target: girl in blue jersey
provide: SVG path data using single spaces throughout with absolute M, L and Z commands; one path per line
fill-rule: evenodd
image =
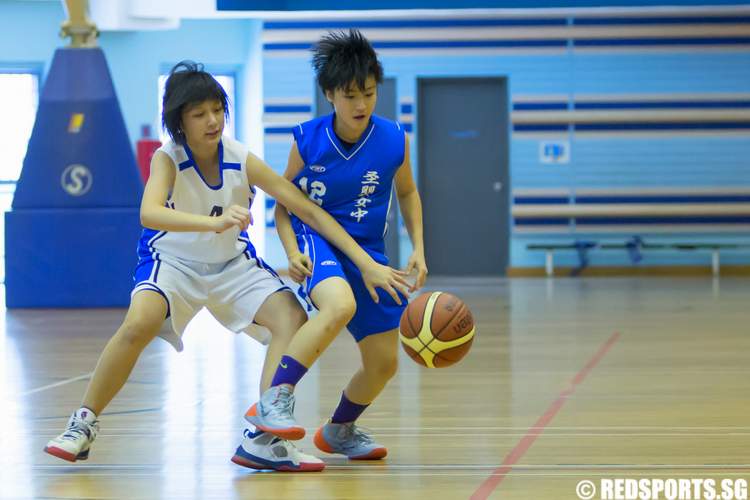
M 417 273 L 411 292 L 423 286 L 427 271 L 424 254 L 421 204 L 410 167 L 408 138 L 398 124 L 373 115 L 382 68 L 370 43 L 357 30 L 346 33 L 330 33 L 321 39 L 314 50 L 313 63 L 319 85 L 335 109 L 332 114 L 298 125 L 293 131 L 295 141 L 291 148 L 285 177 L 291 180 L 312 200 L 333 216 L 377 262 L 386 263 L 384 237 L 392 187 L 395 183 L 399 203 L 414 249 L 405 271 Z M 248 410 L 247 419 L 258 428 L 288 439 L 300 439 L 305 431 L 293 419 L 293 389 L 311 365 L 345 326 L 358 342 L 362 365 L 348 383 L 330 420 L 317 431 L 313 442 L 324 452 L 343 454 L 352 459 L 378 459 L 387 455 L 386 447 L 378 444 L 354 422 L 373 401 L 397 370 L 398 324 L 407 299 L 401 294 L 397 300 L 384 293 L 370 295 L 361 274 L 352 261 L 303 220 L 287 212 L 288 208 L 281 201 L 276 208 L 277 229 L 288 257 L 291 278 L 303 284 L 302 291 L 319 312 L 305 324 L 286 350 L 269 390 Z
M 370 290 L 380 287 L 397 298 L 396 289 L 407 288 L 401 273 L 376 262 L 332 218 L 238 142 L 221 135 L 228 112 L 226 94 L 214 78 L 195 63 L 183 62 L 174 67 L 165 86 L 162 122 L 172 138 L 154 154 L 141 205 L 141 219 L 144 226 L 130 307 L 122 325 L 104 348 L 79 410 L 72 415 L 64 432 L 48 443 L 44 451 L 69 461 L 86 459 L 98 431 L 98 416 L 123 386 L 143 349 L 157 335 L 166 318 L 171 318 L 171 331 L 166 335 L 179 351 L 183 348 L 180 336 L 188 322 L 204 305 L 230 330 L 243 331 L 253 323 L 266 327 L 272 333 L 261 380 L 261 392 L 269 387 L 272 376 L 287 345 L 307 317 L 295 297 L 272 270 L 257 255 L 245 232 L 251 221 L 249 206 L 256 185 L 277 199 L 356 262 Z M 247 432 L 232 461 L 253 468 L 288 470 L 320 470 L 325 466 L 319 458 L 304 454 L 288 442 L 270 434 Z

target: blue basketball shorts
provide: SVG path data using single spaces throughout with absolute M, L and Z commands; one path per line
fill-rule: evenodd
M 346 327 L 357 342 L 370 335 L 386 332 L 398 328 L 401 316 L 409 300 L 398 292 L 403 305 L 398 305 L 388 293 L 380 288 L 376 289 L 379 299 L 379 304 L 373 301 L 365 285 L 360 271 L 353 262 L 319 235 L 306 227 L 305 233 L 296 235 L 300 251 L 309 257 L 312 263 L 312 276 L 308 277 L 299 289 L 298 294 L 311 305 L 315 306 L 309 295 L 318 284 L 331 277 L 339 277 L 347 281 L 351 288 L 356 302 L 356 313 Z M 389 259 L 381 252 L 370 248 L 362 247 L 376 262 L 386 265 Z

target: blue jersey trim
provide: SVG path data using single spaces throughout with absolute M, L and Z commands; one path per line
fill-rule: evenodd
M 187 144 L 183 146 L 188 157 L 187 161 L 181 163 L 179 167 L 181 171 L 190 167 L 194 168 L 205 185 L 212 190 L 220 190 L 223 186 L 223 174 L 224 170 L 236 170 L 241 171 L 241 163 L 224 163 L 224 150 L 223 141 L 220 139 L 218 146 L 219 168 L 219 173 L 220 179 L 218 185 L 214 186 L 211 185 L 207 182 L 194 159 L 192 152 Z
M 343 150 L 347 149 L 343 145 L 334 131 L 335 113 L 333 113 L 326 117 L 326 133 L 331 143 L 339 154 L 347 161 L 354 157 L 367 142 L 375 128 L 375 124 L 371 118 L 369 129 L 365 129 L 359 139 L 352 148 L 352 152 L 348 156 L 343 153 Z

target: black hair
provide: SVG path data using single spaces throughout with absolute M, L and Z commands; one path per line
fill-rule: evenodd
M 184 145 L 186 139 L 181 127 L 181 117 L 185 108 L 208 100 L 218 100 L 223 107 L 226 119 L 229 119 L 228 100 L 226 92 L 210 73 L 204 71 L 204 65 L 188 60 L 180 62 L 173 67 L 166 81 L 163 99 L 162 124 L 172 139 L 179 144 Z
M 313 48 L 312 64 L 316 75 L 317 83 L 324 92 L 339 89 L 347 90 L 350 83 L 355 83 L 364 91 L 366 79 L 371 75 L 378 84 L 382 82 L 383 76 L 383 69 L 370 42 L 357 29 L 351 29 L 347 31 L 330 32 L 321 38 Z

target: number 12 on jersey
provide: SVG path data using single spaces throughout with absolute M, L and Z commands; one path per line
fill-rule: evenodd
M 323 202 L 322 198 L 326 192 L 326 187 L 324 183 L 319 181 L 315 181 L 311 182 L 308 190 L 308 177 L 302 177 L 299 181 L 300 187 L 310 199 L 312 201 L 321 206 Z

